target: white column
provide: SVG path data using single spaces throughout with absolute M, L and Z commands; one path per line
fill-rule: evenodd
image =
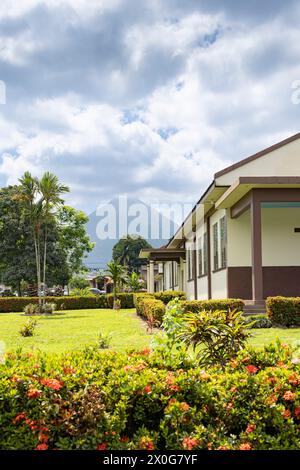
M 183 260 L 183 270 L 182 287 L 183 291 L 186 292 L 186 286 L 187 272 L 186 274 L 187 265 L 186 260 Z
M 149 262 L 147 265 L 147 275 L 146 279 L 147 287 L 147 292 L 151 292 L 149 290 L 150 285 L 149 276 Z
M 149 286 L 148 291 L 149 293 L 153 293 L 154 291 L 154 261 L 152 260 L 150 260 L 149 267 Z

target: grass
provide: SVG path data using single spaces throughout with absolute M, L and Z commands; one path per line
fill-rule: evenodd
M 87 310 L 78 310 L 62 312 L 52 315 L 39 317 L 37 329 L 33 337 L 23 337 L 19 334 L 19 330 L 31 317 L 27 317 L 20 313 L 0 313 L 0 342 L 4 343 L 5 350 L 13 350 L 21 347 L 25 350 L 39 349 L 46 352 L 62 352 L 68 350 L 79 350 L 91 345 L 96 345 L 100 330 L 102 334 L 112 333 L 111 346 L 114 350 L 141 349 L 149 346 L 151 336 L 147 334 L 145 324 L 135 313 L 134 309 L 121 310 L 117 311 L 106 309 L 91 309 Z M 281 328 L 273 328 L 269 329 L 251 329 L 252 337 L 249 343 L 259 348 L 268 343 L 273 342 L 278 338 L 284 343 L 295 345 L 300 343 L 300 328 L 291 329 Z
M 96 345 L 100 331 L 105 334 L 111 333 L 112 337 L 111 342 L 111 348 L 118 350 L 124 350 L 132 348 L 141 349 L 149 345 L 150 337 L 146 330 L 145 324 L 135 313 L 134 309 L 121 310 L 117 311 L 106 309 L 92 309 L 88 310 L 78 310 L 62 312 L 53 315 L 43 316 L 39 317 L 35 335 L 31 337 L 22 337 L 19 333 L 19 328 L 31 318 L 19 313 L 0 313 L 0 339 L 4 344 L 5 350 L 12 350 L 21 347 L 25 350 L 39 349 L 46 352 L 62 352 L 68 350 L 79 350 L 91 345 Z

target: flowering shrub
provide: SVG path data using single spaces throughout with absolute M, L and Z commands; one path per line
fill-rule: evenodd
M 58 355 L 41 353 L 6 353 L 4 364 L 0 364 L 0 449 L 34 449 L 38 450 L 83 449 L 107 450 L 144 449 L 150 450 L 161 449 L 220 449 L 248 450 L 275 449 L 300 449 L 300 366 L 291 349 L 278 343 L 259 350 L 246 348 L 222 370 L 218 366 L 206 369 L 190 364 L 171 367 L 150 351 L 121 353 L 91 349 Z
M 25 337 L 29 337 L 33 336 L 37 325 L 37 320 L 32 318 L 31 318 L 20 328 L 19 332 L 21 336 Z

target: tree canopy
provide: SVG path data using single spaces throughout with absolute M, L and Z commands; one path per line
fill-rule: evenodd
M 134 272 L 138 272 L 140 267 L 146 262 L 138 257 L 141 249 L 146 248 L 152 248 L 150 244 L 143 237 L 134 235 L 128 235 L 122 238 L 114 245 L 112 255 L 113 259 L 115 262 L 127 267 L 127 271 L 130 273 Z

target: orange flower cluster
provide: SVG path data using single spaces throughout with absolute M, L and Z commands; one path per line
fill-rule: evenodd
M 63 382 L 58 381 L 60 380 L 49 378 L 51 379 L 41 379 L 40 382 L 43 385 L 54 390 L 60 390 L 63 386 Z
M 288 401 L 293 402 L 295 400 L 296 394 L 290 391 L 287 391 L 285 392 L 283 397 L 285 401 Z
M 154 450 L 154 444 L 152 440 L 148 437 L 142 437 L 139 442 L 139 445 L 140 449 L 145 450 Z
M 27 392 L 27 394 L 28 398 L 32 399 L 40 397 L 42 395 L 42 391 L 36 388 L 30 388 Z
M 254 432 L 255 428 L 256 430 L 256 425 L 254 424 L 248 424 L 248 425 L 245 432 L 249 434 L 250 433 Z
M 256 366 L 252 365 L 248 365 L 247 364 L 246 369 L 249 374 L 255 374 L 258 370 L 258 368 Z
M 241 444 L 239 448 L 239 450 L 248 451 L 252 450 L 252 448 L 251 444 L 246 442 L 246 443 Z
M 182 442 L 183 448 L 186 450 L 192 450 L 199 444 L 199 440 L 195 438 L 187 437 L 185 437 Z

